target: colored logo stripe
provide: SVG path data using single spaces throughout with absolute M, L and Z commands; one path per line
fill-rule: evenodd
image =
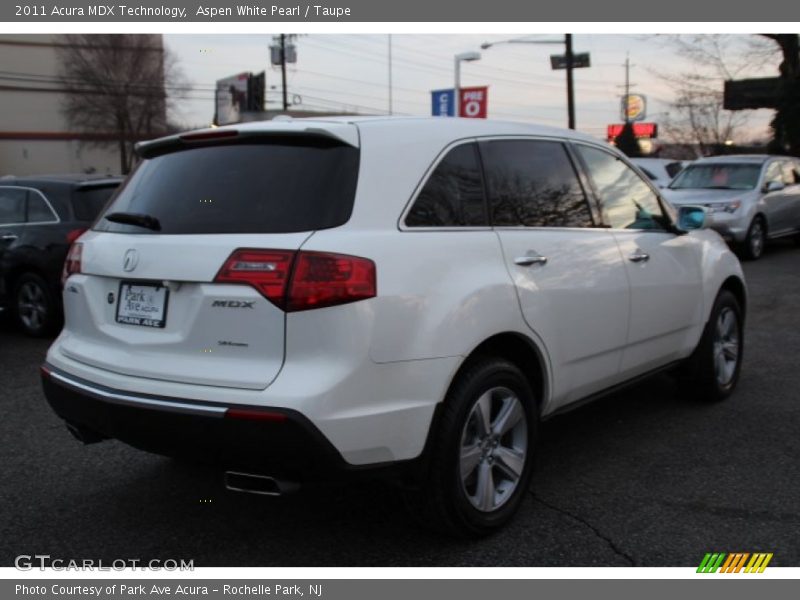
M 703 558 L 696 572 L 701 573 L 714 573 L 718 571 L 721 573 L 738 573 L 743 571 L 745 573 L 763 573 L 773 556 L 773 553 L 756 553 L 752 554 L 748 553 L 706 553 Z

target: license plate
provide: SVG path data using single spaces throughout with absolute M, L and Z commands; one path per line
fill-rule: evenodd
M 120 285 L 116 316 L 116 322 L 126 324 L 157 328 L 165 328 L 168 298 L 168 291 L 166 287 L 152 284 L 132 283 L 120 283 Z

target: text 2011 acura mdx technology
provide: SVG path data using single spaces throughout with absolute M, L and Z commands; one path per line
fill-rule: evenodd
M 223 462 L 231 488 L 278 494 L 302 482 L 364 472 L 389 474 L 401 481 L 420 515 L 448 530 L 479 536 L 501 526 L 515 513 L 529 484 L 539 420 L 658 370 L 680 367 L 696 395 L 721 400 L 736 387 L 742 356 L 746 290 L 740 265 L 717 233 L 704 228 L 705 208 L 686 206 L 676 215 L 620 153 L 586 136 L 555 129 L 480 120 L 401 118 L 355 118 L 254 123 L 172 136 L 138 146 L 142 160 L 95 225 L 72 246 L 65 268 L 65 328 L 49 351 L 41 372 L 48 401 L 80 439 L 89 442 L 113 437 L 147 451 Z

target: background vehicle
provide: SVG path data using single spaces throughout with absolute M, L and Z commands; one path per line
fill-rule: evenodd
M 53 333 L 61 320 L 61 276 L 63 264 L 70 244 L 89 227 L 120 183 L 121 179 L 77 174 L 73 175 L 49 175 L 22 177 L 5 177 L 0 180 L 0 308 L 10 311 L 25 333 L 36 336 Z
M 670 159 L 654 158 L 631 158 L 631 162 L 635 165 L 659 188 L 666 188 L 669 184 L 685 166 L 684 161 Z
M 401 118 L 355 118 L 252 123 L 168 137 L 139 146 L 142 161 L 90 232 L 73 245 L 66 262 L 66 327 L 49 352 L 41 373 L 48 401 L 81 440 L 94 442 L 110 436 L 150 451 L 223 462 L 231 488 L 278 495 L 306 480 L 378 471 L 403 480 L 420 514 L 439 527 L 470 535 L 483 535 L 509 521 L 526 495 L 539 419 L 652 373 L 683 364 L 697 394 L 709 400 L 726 398 L 736 386 L 741 362 L 746 294 L 739 262 L 717 234 L 701 229 L 707 212 L 701 207 L 684 207 L 678 216 L 620 153 L 587 136 L 557 129 L 478 120 Z
M 710 226 L 715 229 L 728 241 L 734 244 L 744 258 L 757 259 L 761 256 L 767 240 L 794 235 L 800 243 L 800 160 L 790 157 L 756 155 L 709 157 L 695 161 L 679 174 L 664 193 L 667 199 L 677 206 L 685 204 L 704 205 L 712 211 Z

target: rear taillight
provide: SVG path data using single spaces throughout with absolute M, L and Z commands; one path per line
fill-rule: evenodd
M 85 228 L 75 229 L 71 230 L 67 233 L 66 240 L 68 244 L 74 243 L 83 233 L 88 230 Z
M 70 275 L 81 272 L 81 261 L 83 244 L 79 242 L 75 242 L 70 246 L 63 268 L 61 282 L 63 286 Z
M 370 298 L 376 296 L 376 270 L 373 261 L 363 258 L 345 255 L 316 252 L 300 251 L 297 256 L 287 297 L 287 311 L 299 311 L 342 304 Z
M 251 285 L 275 305 L 288 312 L 299 311 L 338 305 L 374 297 L 376 293 L 376 270 L 374 262 L 368 259 L 353 256 L 320 252 L 302 251 L 296 252 L 273 250 L 240 249 L 233 252 L 214 279 L 219 283 L 239 283 Z
M 295 252 L 247 249 L 240 249 L 233 252 L 222 267 L 215 278 L 215 282 L 224 283 L 239 283 L 251 285 L 255 288 L 271 302 L 277 306 L 283 309 L 286 293 L 286 289 Z

